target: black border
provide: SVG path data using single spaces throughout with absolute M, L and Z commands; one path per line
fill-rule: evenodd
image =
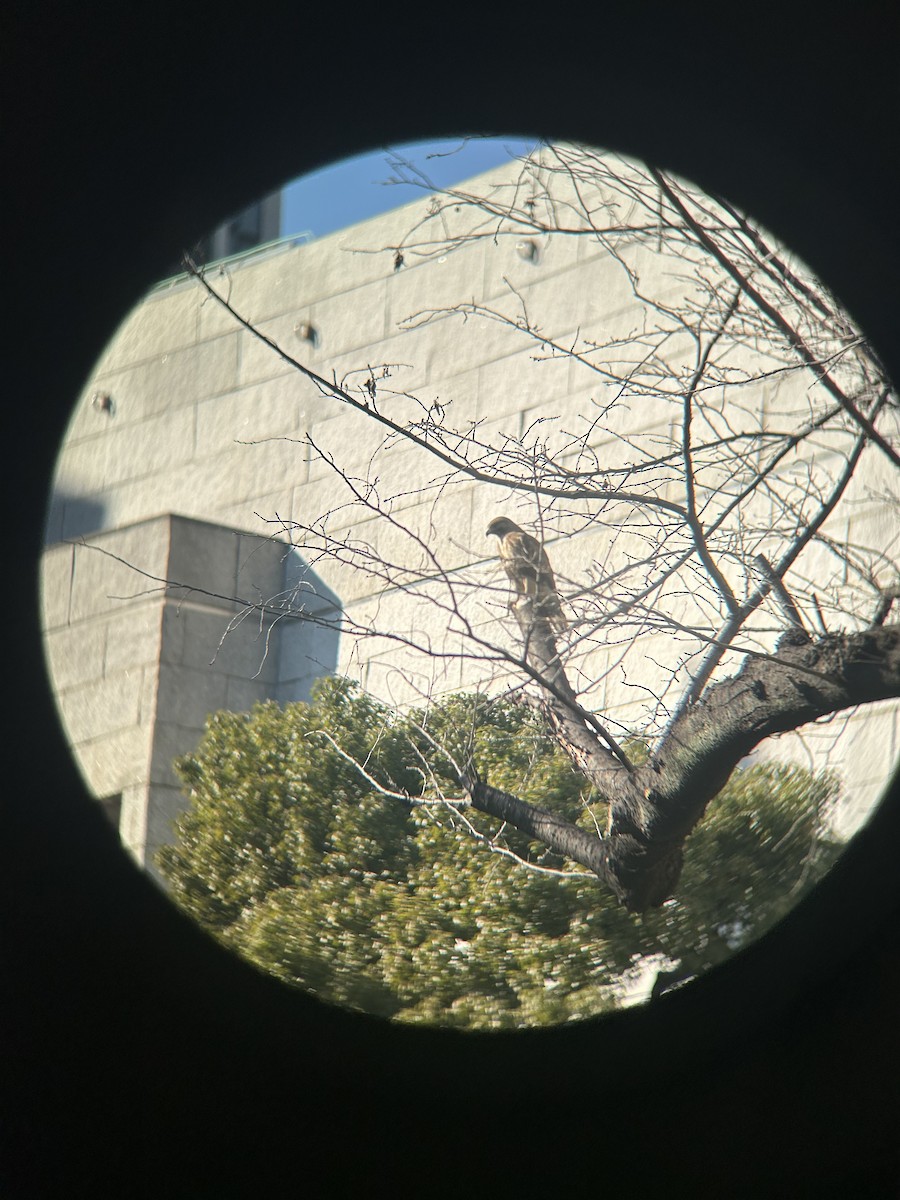
M 898 805 L 885 805 L 812 902 L 723 970 L 643 1011 L 556 1032 L 489 1038 L 400 1030 L 319 1007 L 226 956 L 181 918 L 127 861 L 81 786 L 58 726 L 40 652 L 35 580 L 47 484 L 71 404 L 104 343 L 149 282 L 168 273 L 174 247 L 188 246 L 226 214 L 303 170 L 385 143 L 479 129 L 580 138 L 657 161 L 743 204 L 815 266 L 854 312 L 898 379 L 898 151 L 891 15 L 888 5 L 832 14 L 797 4 L 734 17 L 643 7 L 629 19 L 597 9 L 496 15 L 468 9 L 280 14 L 261 5 L 240 18 L 224 10 L 37 6 L 10 19 L 5 176 L 15 183 L 7 224 L 13 316 L 7 324 L 8 737 L 13 779 L 3 788 L 0 932 L 3 1059 L 0 1179 L 6 1195 L 256 1195 L 277 1189 L 342 1196 L 359 1187 L 420 1195 L 594 1186 L 642 1196 L 665 1184 L 673 1194 L 880 1195 L 896 1169 L 898 930 Z

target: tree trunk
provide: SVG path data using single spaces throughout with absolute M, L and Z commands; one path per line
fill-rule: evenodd
M 675 720 L 647 765 L 634 766 L 596 718 L 580 706 L 565 673 L 552 631 L 525 597 L 514 610 L 523 638 L 526 661 L 541 683 L 543 711 L 558 742 L 609 807 L 609 825 L 602 839 L 540 806 L 531 805 L 470 775 L 461 780 L 476 808 L 497 817 L 594 872 L 629 910 L 639 912 L 659 906 L 674 893 L 682 868 L 684 842 L 741 759 L 763 740 L 839 710 L 900 695 L 900 626 L 875 627 L 859 633 L 826 635 L 816 642 L 789 630 L 771 655 L 749 657 L 737 675 L 713 685 Z

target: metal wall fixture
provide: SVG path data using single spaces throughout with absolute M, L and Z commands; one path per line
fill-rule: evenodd
M 540 254 L 538 244 L 532 239 L 526 239 L 516 243 L 516 251 L 520 258 L 525 261 L 537 264 Z
M 115 409 L 115 404 L 109 392 L 98 391 L 92 394 L 91 399 L 91 404 L 94 409 L 109 416 L 114 415 Z
M 318 346 L 320 339 L 319 330 L 308 321 L 298 322 L 294 327 L 294 332 L 298 338 L 308 343 L 314 347 Z

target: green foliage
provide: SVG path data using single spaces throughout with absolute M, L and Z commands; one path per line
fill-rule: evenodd
M 621 911 L 598 880 L 482 814 L 447 803 L 461 797 L 455 768 L 474 761 L 491 783 L 600 830 L 607 815 L 530 711 L 507 700 L 458 695 L 425 713 L 399 716 L 339 679 L 320 680 L 309 703 L 259 705 L 249 714 L 218 713 L 211 717 L 199 749 L 177 763 L 191 803 L 177 824 L 178 843 L 160 851 L 159 864 L 176 901 L 206 929 L 260 967 L 327 1000 L 404 1021 L 496 1029 L 555 1023 L 608 1010 L 616 1004 L 624 972 L 654 953 L 679 962 L 684 973 L 698 974 L 772 925 L 824 872 L 839 850 L 822 837 L 822 812 L 834 795 L 834 782 L 794 768 L 766 766 L 738 770 L 692 836 L 677 899 L 643 918 Z

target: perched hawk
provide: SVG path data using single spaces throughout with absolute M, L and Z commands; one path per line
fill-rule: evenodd
M 546 554 L 538 541 L 507 518 L 499 517 L 491 520 L 485 535 L 499 537 L 499 558 L 513 586 L 515 595 L 510 601 L 510 609 L 514 606 L 515 596 L 530 596 L 534 598 L 535 617 L 545 618 L 554 634 L 562 634 L 568 626 L 563 614 L 552 569 Z

